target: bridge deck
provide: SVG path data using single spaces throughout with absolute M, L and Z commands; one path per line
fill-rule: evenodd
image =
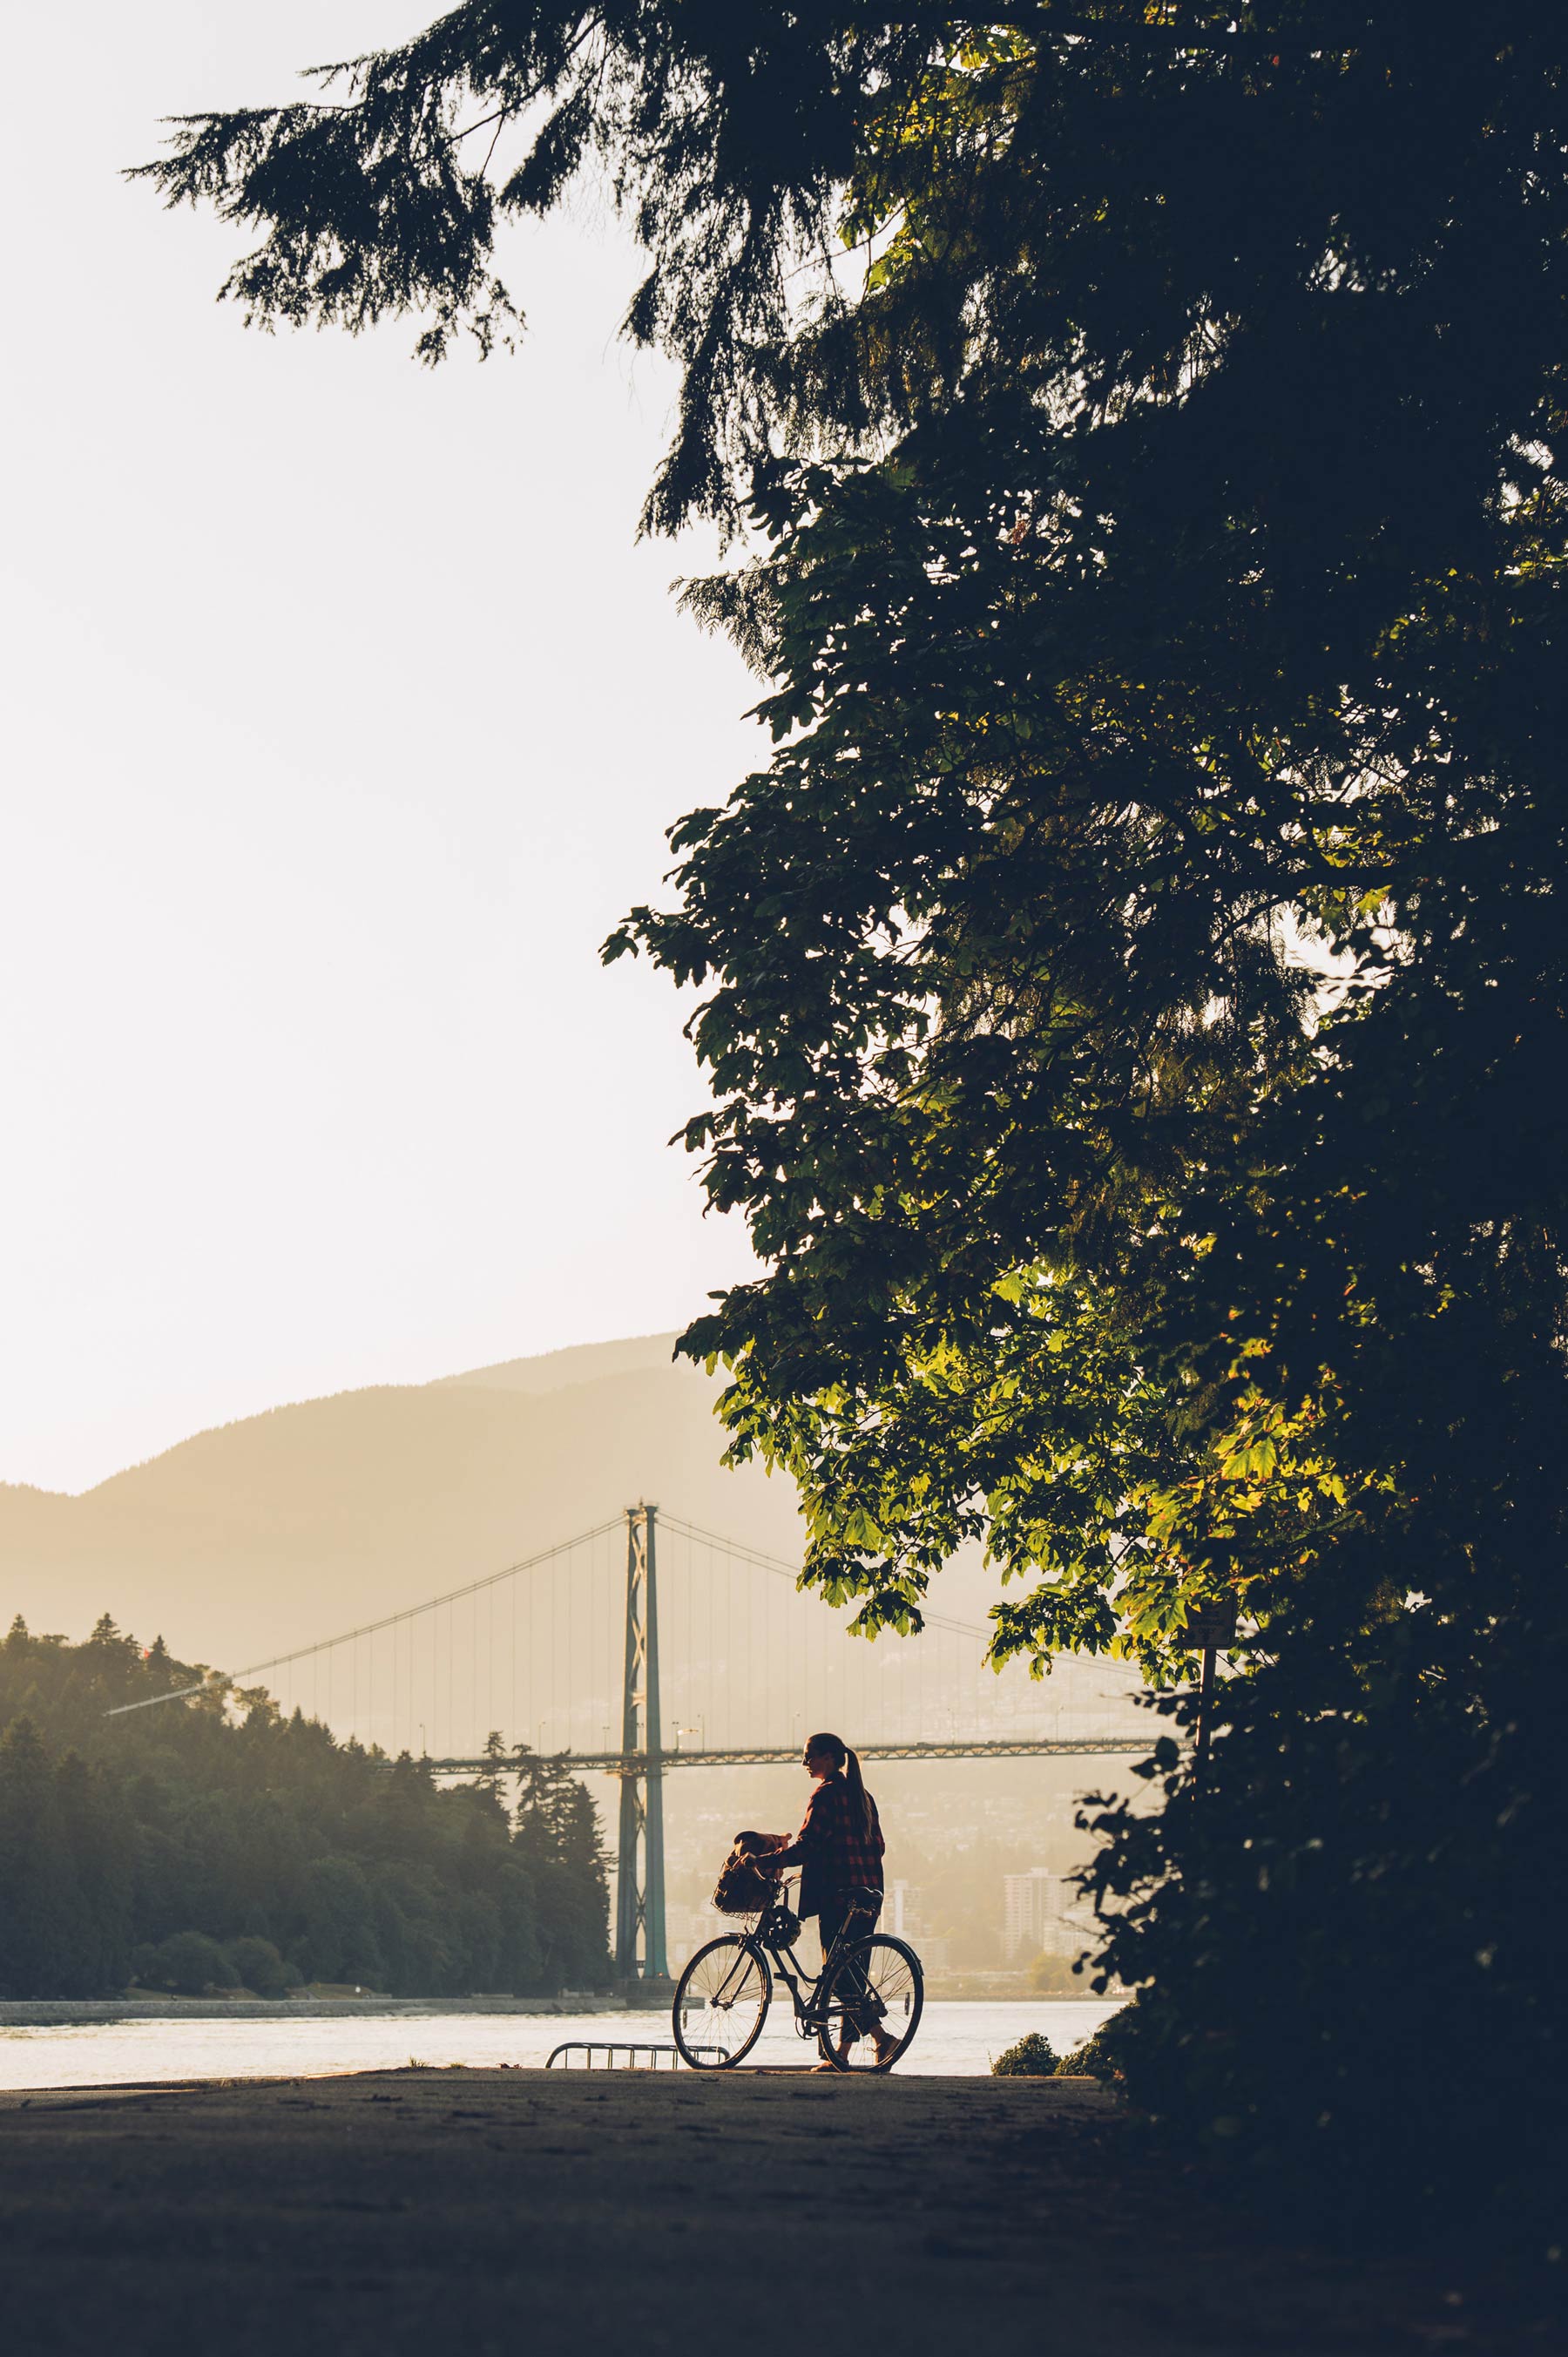
M 870 1762 L 1061 1756 L 1140 1757 L 1150 1749 L 1155 1736 L 1150 1728 L 1144 1727 L 1123 1735 L 868 1745 L 860 1752 L 864 1761 Z M 669 1749 L 659 1755 L 658 1765 L 663 1770 L 800 1763 L 800 1749 L 798 1743 L 787 1747 L 746 1749 Z M 543 1754 L 546 1762 L 580 1771 L 643 1776 L 651 1763 L 646 1752 L 599 1751 Z M 484 1755 L 435 1758 L 428 1763 L 435 1772 L 469 1773 L 504 1771 L 508 1763 Z
M 989 2357 L 1204 2357 L 1267 2348 L 1271 2357 L 1354 2357 L 1452 2338 L 1454 2261 L 1434 2259 L 1430 2281 L 1278 2244 L 1149 2155 L 1115 2111 L 1038 2082 L 902 2078 L 865 2081 L 438 2071 L 299 2082 L 0 2098 L 0 2208 L 6 2221 L 6 2319 L 14 2349 L 52 2357 L 156 2357 L 221 2345 L 226 2357 L 577 2357 L 625 2351 L 691 2357 L 864 2357 L 869 2350 L 918 2357 L 980 2346 Z M 1460 2311 L 1475 2357 L 1510 2346 L 1473 2294 Z

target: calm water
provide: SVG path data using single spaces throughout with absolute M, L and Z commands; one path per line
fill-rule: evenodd
M 554 2045 L 577 2038 L 669 2043 L 668 2018 L 644 2011 L 565 2017 L 440 2014 L 334 2019 L 165 2020 L 64 2027 L 0 2029 L 0 2089 L 80 2087 L 219 2077 L 323 2076 L 409 2063 L 543 2064 Z M 1059 2055 L 1080 2042 L 1116 2007 L 1091 2000 L 1025 2003 L 929 2002 L 902 2072 L 950 2075 L 985 2074 L 993 2058 L 1031 2029 L 1044 2031 Z M 816 2058 L 792 2033 L 788 2012 L 775 2006 L 751 2061 L 797 2062 Z

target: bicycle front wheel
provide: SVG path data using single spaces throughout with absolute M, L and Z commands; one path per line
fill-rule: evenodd
M 886 2072 L 907 2052 L 916 2034 L 923 2008 L 923 1975 L 917 1953 L 898 1939 L 876 1934 L 850 1947 L 837 1966 L 822 2007 L 817 2040 L 822 2058 L 840 2071 Z
M 736 2065 L 760 2037 L 771 1996 L 770 1974 L 763 1954 L 750 1941 L 737 1935 L 725 1935 L 706 1944 L 690 1961 L 680 1977 L 672 2007 L 672 2029 L 678 2051 L 688 2065 L 695 2069 L 723 2069 Z

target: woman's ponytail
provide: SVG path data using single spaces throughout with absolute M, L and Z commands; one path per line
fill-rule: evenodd
M 852 1800 L 858 1809 L 865 1835 L 869 1837 L 872 1828 L 872 1818 L 870 1803 L 865 1788 L 858 1757 L 853 1748 L 845 1747 L 844 1777 Z

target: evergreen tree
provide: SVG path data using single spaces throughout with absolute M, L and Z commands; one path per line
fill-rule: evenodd
M 30 1717 L 14 1719 L 0 1739 L 0 1992 L 12 1998 L 78 1993 L 81 1954 L 87 1937 L 79 1884 L 66 1840 L 53 1767 L 44 1742 Z
M 0 1994 L 91 1996 L 121 1988 L 133 1966 L 148 1986 L 246 1985 L 271 1995 L 306 1974 L 415 1996 L 460 1996 L 480 1988 L 528 1994 L 607 1980 L 606 1880 L 590 1836 L 552 1840 L 542 1877 L 532 1871 L 491 1780 L 440 1790 L 424 1763 L 336 1743 L 328 1729 L 251 1695 L 237 1725 L 207 1695 L 129 1718 L 105 1719 L 105 1649 L 125 1700 L 194 1684 L 199 1672 L 102 1625 L 79 1648 L 15 1631 L 0 1653 Z M 563 1826 L 590 1803 L 582 1788 L 552 1774 L 553 1807 Z M 31 1720 L 15 1706 L 29 1695 Z
M 537 1759 L 527 1746 L 518 1746 L 515 1756 L 522 1771 L 515 1816 L 515 1846 L 543 1901 L 541 1914 L 547 1977 L 559 1986 L 593 1986 L 602 1975 L 608 1924 L 608 1888 L 606 1857 L 596 1813 L 585 1789 L 555 1762 Z
M 73 1985 L 62 1993 L 86 1996 L 124 1986 L 130 1973 L 134 1867 L 133 1822 L 113 1780 L 102 1766 L 90 1766 L 76 1751 L 66 1752 L 55 1772 L 60 1836 L 80 1898 L 77 1930 L 70 1944 L 69 1968 Z

